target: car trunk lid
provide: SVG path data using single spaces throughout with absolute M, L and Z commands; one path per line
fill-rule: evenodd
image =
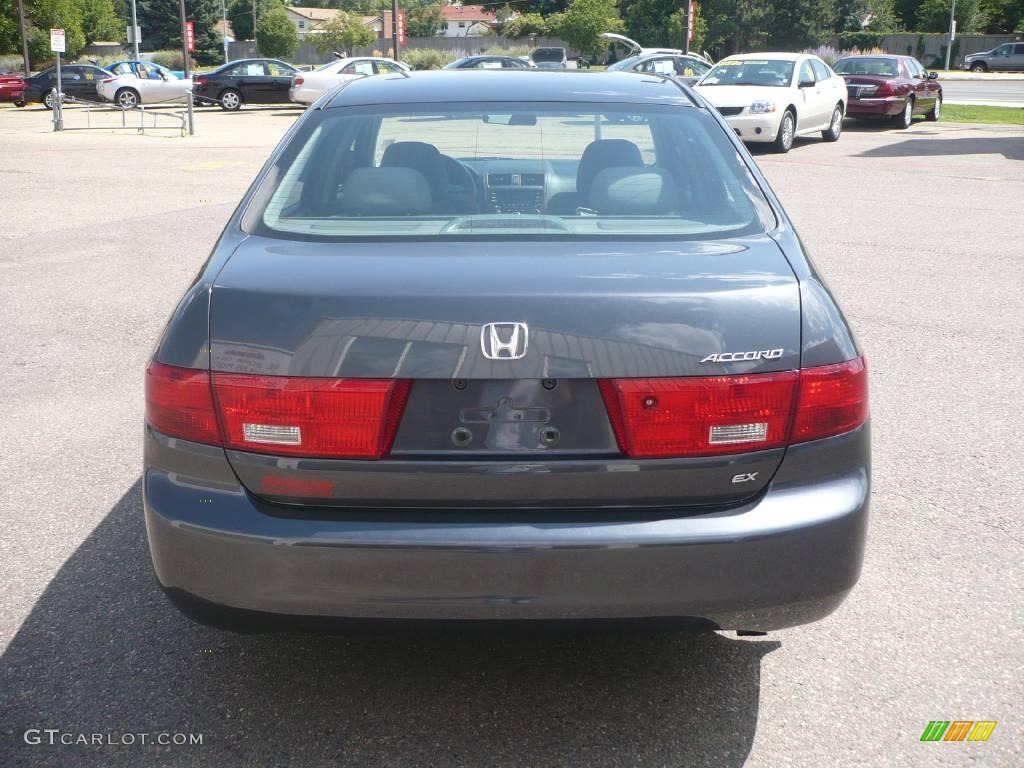
M 241 245 L 217 278 L 211 298 L 211 366 L 213 373 L 319 378 L 396 379 L 412 382 L 390 453 L 379 460 L 293 457 L 266 450 L 228 450 L 230 462 L 249 491 L 276 501 L 352 507 L 568 507 L 679 506 L 730 503 L 763 489 L 781 458 L 782 449 L 690 458 L 628 459 L 621 454 L 599 385 L 600 380 L 654 377 L 695 377 L 787 371 L 799 368 L 800 306 L 797 281 L 778 246 L 767 236 L 715 242 L 543 242 L 345 243 L 289 242 L 253 236 Z M 521 323 L 526 337 L 518 359 L 490 359 L 489 323 Z M 498 342 L 511 343 L 508 326 L 499 327 Z

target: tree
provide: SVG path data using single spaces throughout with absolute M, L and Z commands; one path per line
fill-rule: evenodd
M 180 49 L 182 45 L 179 0 L 138 0 L 137 9 L 139 24 L 142 28 L 142 43 L 146 50 Z M 221 39 L 216 29 L 216 24 L 220 19 L 220 0 L 186 0 L 186 8 L 187 20 L 193 21 L 196 51 L 221 48 Z
M 298 46 L 298 37 L 297 32 L 284 7 L 279 6 L 270 9 L 264 16 L 258 19 L 256 29 L 259 50 L 263 55 L 273 58 L 285 58 L 290 56 Z
M 413 8 L 407 11 L 406 26 L 406 34 L 411 37 L 434 37 L 444 26 L 444 14 L 441 5 L 433 4 Z
M 531 12 L 522 14 L 519 16 L 506 22 L 502 29 L 502 34 L 507 37 L 514 38 L 518 38 L 526 36 L 530 34 L 543 35 L 548 33 L 548 21 L 539 14 Z
M 114 5 L 113 0 L 75 0 L 81 22 L 83 32 L 87 44 L 100 40 L 105 41 L 119 41 L 123 38 L 125 28 L 122 19 L 117 16 Z
M 25 3 L 25 11 L 28 28 L 30 56 L 33 61 L 53 59 L 54 55 L 50 50 L 49 28 L 64 28 L 66 49 L 64 56 L 67 61 L 73 59 L 86 44 L 85 34 L 82 28 L 80 13 L 73 0 L 31 0 Z
M 838 17 L 838 7 L 837 0 L 781 0 L 775 3 L 768 27 L 769 38 L 768 45 L 773 50 L 801 50 L 815 47 L 826 42 L 832 36 Z
M 738 52 L 748 52 L 754 50 L 763 50 L 767 42 L 766 28 L 771 15 L 771 6 L 767 0 L 705 0 L 702 10 L 707 21 L 706 47 L 716 53 L 716 59 Z
M 579 53 L 596 57 L 606 50 L 606 42 L 599 36 L 605 32 L 618 32 L 624 30 L 624 24 L 618 13 L 617 0 L 575 0 L 565 13 L 553 15 L 547 19 L 551 27 L 550 31 L 557 34 Z
M 361 15 L 343 11 L 339 11 L 338 15 L 324 24 L 320 28 L 321 32 L 315 35 L 315 44 L 318 51 L 323 54 L 333 51 L 351 52 L 355 48 L 370 45 L 377 37 L 375 32 L 364 23 Z
M 253 40 L 253 0 L 231 0 L 227 8 L 227 17 L 236 40 Z M 255 0 L 257 22 L 273 8 L 283 6 L 282 0 Z
M 924 0 L 918 10 L 918 30 L 922 32 L 948 32 L 950 5 L 947 0 Z M 983 30 L 986 24 L 986 17 L 981 5 L 981 0 L 957 0 L 954 16 L 956 20 L 958 33 L 964 34 L 976 32 Z
M 684 10 L 680 8 L 671 14 L 668 19 L 668 35 L 670 47 L 682 48 L 684 31 L 686 23 Z M 693 6 L 694 17 L 693 22 L 694 36 L 690 44 L 691 51 L 699 51 L 703 49 L 707 32 L 707 24 L 701 11 L 700 4 L 695 2 Z
M 849 31 L 893 32 L 900 28 L 894 0 L 841 0 L 838 7 L 841 29 Z
M 982 0 L 982 10 L 987 18 L 987 31 L 994 33 L 1009 33 L 1024 29 L 1024 0 Z

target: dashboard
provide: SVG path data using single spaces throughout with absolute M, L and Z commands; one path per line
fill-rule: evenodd
M 556 194 L 563 192 L 574 192 L 578 160 L 475 159 L 462 159 L 461 163 L 477 175 L 483 184 L 485 201 L 491 213 L 542 213 L 549 199 Z

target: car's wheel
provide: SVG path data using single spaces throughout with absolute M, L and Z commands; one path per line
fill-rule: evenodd
M 791 148 L 794 140 L 796 119 L 792 110 L 787 109 L 783 115 L 780 124 L 777 135 L 772 145 L 773 150 L 778 153 L 787 153 Z
M 926 115 L 926 119 L 929 121 L 938 121 L 940 117 L 942 101 L 942 97 L 940 93 L 937 97 L 931 110 Z
M 131 88 L 122 88 L 115 93 L 114 100 L 114 104 L 121 109 L 133 109 L 139 106 L 140 98 L 138 92 Z
M 822 136 L 825 142 L 834 142 L 839 140 L 842 131 L 843 115 L 843 111 L 842 104 L 837 104 L 833 111 L 828 130 L 822 131 Z
M 15 100 L 13 103 L 15 107 L 20 108 L 24 107 L 27 103 L 23 100 Z
M 900 113 L 893 118 L 896 126 L 901 129 L 906 129 L 910 127 L 913 121 L 913 111 L 914 101 L 912 97 L 908 97 L 903 108 Z
M 43 99 L 43 105 L 48 109 L 53 110 L 56 103 L 56 99 L 52 91 L 47 91 Z
M 228 89 L 220 94 L 219 102 L 222 109 L 226 111 L 235 111 L 239 110 L 242 104 L 241 94 L 236 90 Z
M 982 62 L 975 62 L 970 66 L 970 71 L 977 73 L 987 72 L 987 66 Z

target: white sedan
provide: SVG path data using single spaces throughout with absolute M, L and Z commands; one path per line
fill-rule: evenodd
M 188 92 L 192 91 L 194 82 L 190 79 L 179 79 L 170 70 L 149 62 L 139 65 L 140 71 L 146 77 L 140 77 L 129 72 L 105 79 L 97 83 L 96 90 L 103 99 L 125 109 L 133 108 L 141 104 L 151 104 L 185 100 Z
M 292 101 L 304 104 L 311 104 L 335 85 L 348 79 L 377 74 L 385 74 L 411 71 L 407 65 L 388 58 L 368 57 L 351 57 L 339 59 L 324 65 L 313 71 L 296 75 L 290 90 L 290 97 Z
M 762 53 L 731 56 L 719 62 L 694 85 L 695 89 L 717 109 L 744 142 L 771 143 L 777 152 L 788 152 L 795 137 L 820 132 L 825 141 L 838 141 L 841 132 L 847 97 L 846 82 L 834 73 L 829 66 L 816 56 L 790 53 Z

